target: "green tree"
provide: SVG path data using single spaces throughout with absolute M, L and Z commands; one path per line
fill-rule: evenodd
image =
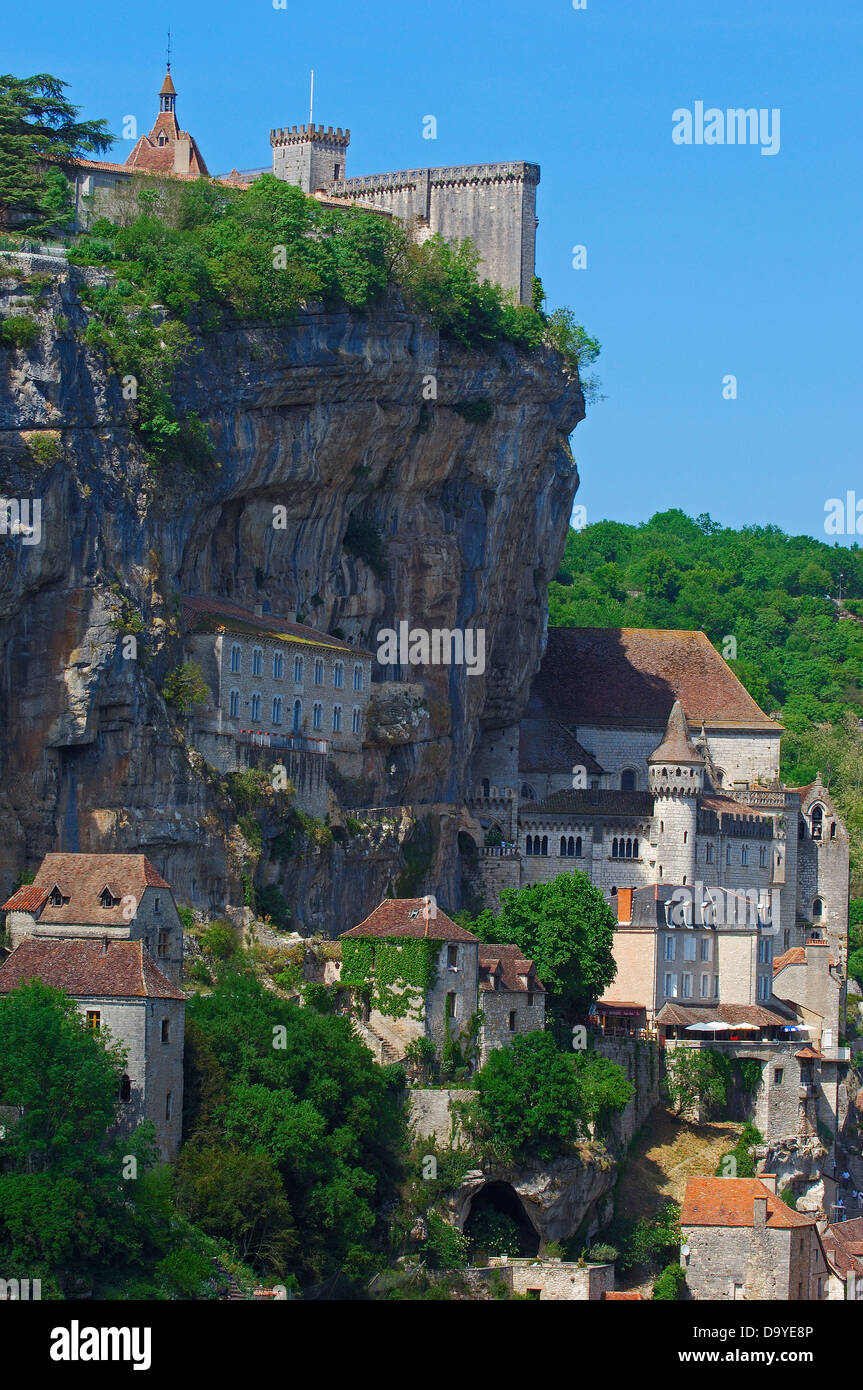
M 195 1225 L 208 1234 L 229 1239 L 243 1261 L 269 1269 L 278 1275 L 286 1274 L 289 1259 L 295 1256 L 298 1244 L 295 1225 L 279 1172 L 270 1157 L 250 1155 L 237 1149 L 206 1145 L 186 1144 L 181 1152 L 176 1171 L 176 1195 L 179 1208 Z
M 665 1090 L 674 1112 L 680 1114 L 696 1106 L 711 1114 L 726 1104 L 729 1083 L 731 1079 L 731 1067 L 727 1058 L 715 1050 L 696 1047 L 676 1047 L 666 1052 Z
M 200 666 L 196 662 L 187 661 L 167 674 L 163 683 L 162 691 L 165 701 L 183 713 L 188 713 L 195 705 L 207 703 L 212 697 Z
M 67 101 L 63 94 L 68 84 L 46 72 L 25 78 L 17 78 L 10 74 L 0 75 L 0 224 L 8 227 L 13 219 L 25 219 L 31 232 L 42 233 L 65 226 L 73 210 L 68 186 L 58 168 L 44 168 L 45 161 L 107 150 L 113 140 L 104 121 L 78 121 L 78 109 Z
M 500 1158 L 519 1160 L 532 1157 L 549 1159 L 564 1151 L 577 1136 L 583 1116 L 579 1086 L 570 1057 L 558 1051 L 550 1033 L 535 1032 L 515 1037 L 509 1046 L 495 1050 L 476 1077 L 477 1099 L 463 1110 L 466 1129 Z

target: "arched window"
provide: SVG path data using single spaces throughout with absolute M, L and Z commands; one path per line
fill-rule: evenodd
M 638 842 L 637 838 L 633 840 L 633 857 L 638 858 L 639 853 Z
M 252 672 L 253 676 L 260 676 L 263 672 L 263 650 L 259 647 L 254 647 L 252 655 Z
M 342 662 L 336 662 L 334 666 L 333 683 L 335 688 L 339 689 L 343 688 L 344 680 L 344 666 Z
M 561 836 L 560 841 L 560 856 L 564 858 L 567 854 L 566 836 Z
M 282 723 L 282 699 L 279 695 L 273 698 L 272 711 L 272 722 L 275 726 Z
M 361 727 L 361 712 L 359 707 L 354 707 L 352 714 L 352 732 L 359 735 Z
M 303 672 L 304 666 L 303 659 L 300 655 L 294 658 L 293 677 L 294 684 L 300 684 L 303 680 Z
M 575 842 L 573 837 L 569 835 L 567 843 L 567 852 L 570 857 L 574 857 L 575 853 Z
M 302 716 L 302 703 L 300 699 L 295 699 L 293 709 L 293 717 L 292 724 L 294 733 L 300 731 Z
M 814 898 L 812 912 L 813 920 L 817 920 L 823 917 L 824 910 L 823 901 L 819 898 Z
M 548 837 L 543 835 L 542 840 L 541 853 L 544 857 L 548 855 Z
M 532 836 L 528 834 L 525 840 L 525 857 L 532 857 L 533 852 L 532 845 Z
M 241 670 L 241 648 L 239 644 L 235 643 L 231 646 L 230 663 L 230 669 L 232 673 L 239 673 Z
M 575 853 L 576 857 L 582 857 L 582 837 L 577 837 L 575 841 Z
M 532 802 L 536 801 L 536 796 L 535 789 L 527 783 L 523 783 L 521 787 L 521 796 L 522 798 Z
M 813 839 L 819 840 L 822 838 L 823 820 L 823 808 L 817 804 L 812 808 L 811 815 L 811 827 Z
M 363 688 L 363 672 L 361 664 L 356 664 L 353 669 L 353 687 L 354 691 L 361 691 Z
M 636 789 L 637 783 L 636 774 L 633 769 L 624 769 L 621 775 L 621 790 L 626 791 L 632 791 Z
M 631 859 L 632 855 L 632 841 L 630 837 L 626 842 L 626 857 Z
M 282 652 L 276 652 L 273 656 L 273 678 L 281 680 L 284 675 L 284 658 Z
M 333 706 L 332 723 L 332 728 L 334 733 L 340 731 L 342 726 L 342 706 L 337 704 Z
M 128 1075 L 124 1074 L 121 1079 L 120 1088 L 120 1094 L 119 1098 L 122 1103 L 129 1103 L 131 1100 L 131 1082 Z
M 313 706 L 313 728 L 319 731 L 322 727 L 322 722 L 323 706 L 319 703 L 315 703 Z
M 229 717 L 238 719 L 240 711 L 240 692 L 236 689 L 231 689 L 229 697 Z
M 322 659 L 319 658 L 315 660 L 314 669 L 314 682 L 317 687 L 324 683 L 324 663 Z
M 618 857 L 618 840 L 615 836 L 612 843 L 612 848 L 611 855 L 614 859 Z
M 260 721 L 261 717 L 261 708 L 262 698 L 260 693 L 254 692 L 251 697 L 250 708 L 252 721 Z

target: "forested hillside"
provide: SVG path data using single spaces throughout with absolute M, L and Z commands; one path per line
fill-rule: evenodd
M 803 536 L 788 536 L 775 526 L 726 529 L 706 515 L 693 519 L 674 509 L 635 527 L 605 520 L 569 534 L 561 569 L 550 589 L 550 625 L 665 627 L 704 630 L 764 710 L 784 724 L 782 778 L 790 785 L 808 784 L 819 770 L 838 801 L 852 835 L 852 892 L 863 893 L 863 681 L 863 552 L 857 544 L 849 549 Z

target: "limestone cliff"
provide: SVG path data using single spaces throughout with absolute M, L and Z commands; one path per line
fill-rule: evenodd
M 243 323 L 205 335 L 175 383 L 179 413 L 198 411 L 216 443 L 216 465 L 203 473 L 153 472 L 131 431 L 133 409 L 104 359 L 80 341 L 87 320 L 75 283 L 100 272 L 63 267 L 25 309 L 40 324 L 40 340 L 29 350 L 0 350 L 0 491 L 5 498 L 41 500 L 41 539 L 0 535 L 0 636 L 4 654 L 0 738 L 0 890 L 49 849 L 145 850 L 174 885 L 179 900 L 206 906 L 239 900 L 237 860 L 224 796 L 188 749 L 160 694 L 161 680 L 179 659 L 177 596 L 184 592 L 214 593 L 248 605 L 269 601 L 274 611 L 375 648 L 375 633 L 404 619 L 429 627 L 486 629 L 487 672 L 469 677 L 464 667 L 411 668 L 412 711 L 426 705 L 422 719 L 397 709 L 386 728 L 394 687 L 383 687 L 361 777 L 365 805 L 412 807 L 407 823 L 422 820 L 428 841 L 423 888 L 457 906 L 456 818 L 479 730 L 518 718 L 541 650 L 548 582 L 557 569 L 578 478 L 566 438 L 584 413 L 582 392 L 551 353 L 527 356 L 508 345 L 472 352 L 443 340 L 427 320 L 409 314 L 395 295 L 371 314 L 327 312 L 311 305 L 286 329 Z M 386 832 L 307 853 L 286 870 L 261 863 L 262 878 L 282 883 L 299 925 L 337 931 L 371 907 L 403 865 L 404 836 Z M 379 529 L 388 561 L 381 576 L 342 547 L 352 514 Z M 124 659 L 121 620 L 136 612 L 143 621 L 136 659 Z M 28 286 L 0 277 L 0 312 L 6 314 Z M 461 412 L 476 401 L 489 402 L 491 418 L 474 423 Z M 423 401 L 423 377 L 436 377 L 437 400 Z M 273 507 L 286 508 L 286 528 L 273 527 Z M 45 266 L 17 259 L 27 274 Z

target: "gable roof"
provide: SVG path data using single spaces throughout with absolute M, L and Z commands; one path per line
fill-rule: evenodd
M 788 966 L 806 964 L 806 955 L 804 947 L 799 946 L 790 948 L 773 960 L 773 970 L 775 974 Z M 830 952 L 829 963 L 831 967 L 837 965 L 834 956 Z M 828 942 L 808 942 L 809 945 L 828 946 Z
M 489 944 L 481 943 L 479 952 L 480 991 L 493 991 L 495 977 L 499 980 L 499 990 L 519 993 L 534 992 L 545 993 L 545 987 L 535 974 L 534 962 L 524 956 L 520 948 L 510 944 Z M 524 984 L 521 977 L 525 977 Z
M 49 853 L 44 857 L 32 884 L 22 886 L 0 908 L 5 911 L 26 911 L 38 913 L 39 923 L 114 926 L 128 924 L 121 898 L 129 894 L 139 901 L 146 887 L 157 887 L 172 891 L 144 854 L 99 854 Z M 116 905 L 105 910 L 98 901 L 106 885 L 110 885 L 117 899 Z M 55 884 L 69 901 L 54 907 L 47 899 Z
M 297 642 L 358 656 L 371 657 L 371 652 L 308 626 L 291 621 L 271 613 L 259 615 L 229 600 L 213 596 L 189 595 L 181 599 L 182 618 L 188 630 L 194 632 L 216 632 L 222 630 L 236 632 L 241 635 L 267 637 L 274 640 Z
M 353 938 L 372 937 L 376 938 L 399 937 L 448 941 L 464 941 L 478 943 L 478 938 L 454 922 L 438 907 L 430 903 L 429 898 L 411 898 L 407 899 L 388 899 L 381 902 L 368 917 L 356 926 L 340 934 L 341 938 Z
M 568 726 L 590 725 L 651 727 L 664 728 L 675 700 L 679 700 L 690 726 L 743 727 L 779 733 L 780 726 L 765 715 L 703 632 L 651 629 L 573 627 L 548 629 L 547 650 L 533 685 L 528 715 L 545 713 Z
M 863 1275 L 863 1218 L 856 1218 L 848 1221 L 828 1224 L 821 1234 L 822 1245 L 826 1258 L 840 1276 L 845 1278 L 852 1269 L 857 1275 Z
M 767 1226 L 772 1229 L 815 1226 L 815 1215 L 801 1213 L 791 1209 L 758 1178 L 745 1178 L 690 1177 L 687 1182 L 680 1220 L 681 1226 L 754 1227 L 753 1201 L 760 1198 L 767 1198 Z
M 116 940 L 105 941 L 36 939 L 30 938 L 21 942 L 0 967 L 0 994 L 5 994 L 31 979 L 38 978 L 48 985 L 76 997 L 144 998 L 186 999 L 184 993 L 167 980 L 140 941 Z

